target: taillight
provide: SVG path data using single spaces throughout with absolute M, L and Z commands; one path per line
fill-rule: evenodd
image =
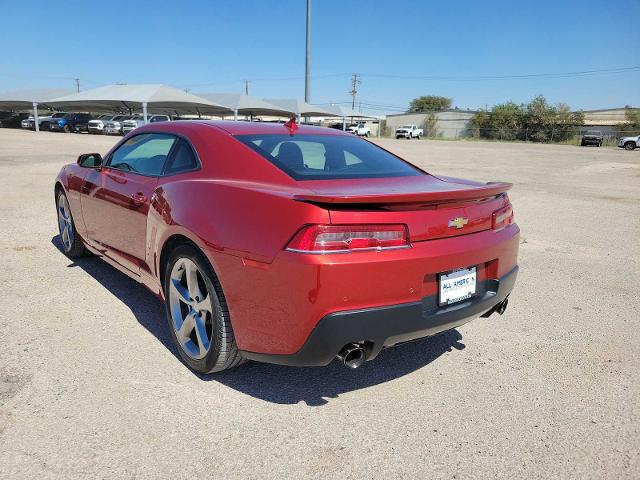
M 402 224 L 386 225 L 359 225 L 312 225 L 306 226 L 299 230 L 286 247 L 286 250 L 301 253 L 345 253 L 353 251 L 395 249 L 409 247 L 407 226 Z
M 492 229 L 497 230 L 501 230 L 514 222 L 514 218 L 513 209 L 511 204 L 510 204 L 494 212 L 492 216 Z

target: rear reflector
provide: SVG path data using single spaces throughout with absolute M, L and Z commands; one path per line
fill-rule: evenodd
M 514 219 L 513 209 L 511 204 L 510 204 L 494 212 L 492 216 L 492 230 L 502 230 L 507 226 L 513 223 Z
M 345 253 L 353 251 L 372 250 L 383 250 L 409 247 L 407 225 L 397 224 L 395 225 L 311 225 L 303 227 L 293 238 L 286 247 L 286 250 L 301 253 Z

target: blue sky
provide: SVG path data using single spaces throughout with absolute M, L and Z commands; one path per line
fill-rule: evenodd
M 405 107 L 411 98 L 424 94 L 449 95 L 460 108 L 474 108 L 506 101 L 524 102 L 537 94 L 544 94 L 551 102 L 565 102 L 576 108 L 588 109 L 640 104 L 640 71 L 561 78 L 480 79 L 484 76 L 572 72 L 640 66 L 640 0 L 450 1 L 314 0 L 312 23 L 312 103 L 349 102 L 350 76 L 353 72 L 363 75 L 357 98 L 380 113 Z M 0 0 L 2 24 L 0 31 L 0 91 L 46 87 L 76 88 L 72 78 L 80 77 L 83 90 L 109 83 L 166 83 L 196 92 L 243 92 L 243 79 L 250 79 L 250 94 L 262 98 L 304 97 L 305 0 L 163 1 L 64 1 Z M 444 80 L 405 77 L 435 77 L 455 77 Z

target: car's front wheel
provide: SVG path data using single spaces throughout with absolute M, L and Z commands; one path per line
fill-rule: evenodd
M 637 147 L 636 146 L 635 142 L 631 141 L 624 143 L 624 148 L 629 151 L 633 150 Z
M 69 258 L 76 258 L 87 254 L 87 250 L 76 232 L 75 225 L 66 194 L 61 189 L 57 191 L 56 202 L 58 222 L 60 237 L 62 244 L 63 251 Z
M 213 269 L 206 257 L 192 245 L 182 245 L 175 249 L 170 256 L 165 273 L 164 289 L 167 319 L 172 337 L 184 362 L 197 373 L 208 373 L 220 371 L 239 365 L 243 360 L 238 350 L 230 320 L 229 310 L 221 286 Z

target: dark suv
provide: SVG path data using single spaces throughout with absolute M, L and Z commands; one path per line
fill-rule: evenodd
M 583 133 L 581 140 L 581 146 L 594 145 L 598 147 L 602 145 L 603 141 L 603 137 L 602 132 L 598 131 L 588 131 L 585 133 Z
M 86 125 L 92 119 L 92 115 L 88 113 L 67 113 L 64 117 L 51 121 L 49 127 L 50 131 L 62 131 L 68 133 L 74 131 L 76 125 Z
M 21 122 L 29 117 L 29 113 L 0 112 L 0 128 L 21 128 Z

